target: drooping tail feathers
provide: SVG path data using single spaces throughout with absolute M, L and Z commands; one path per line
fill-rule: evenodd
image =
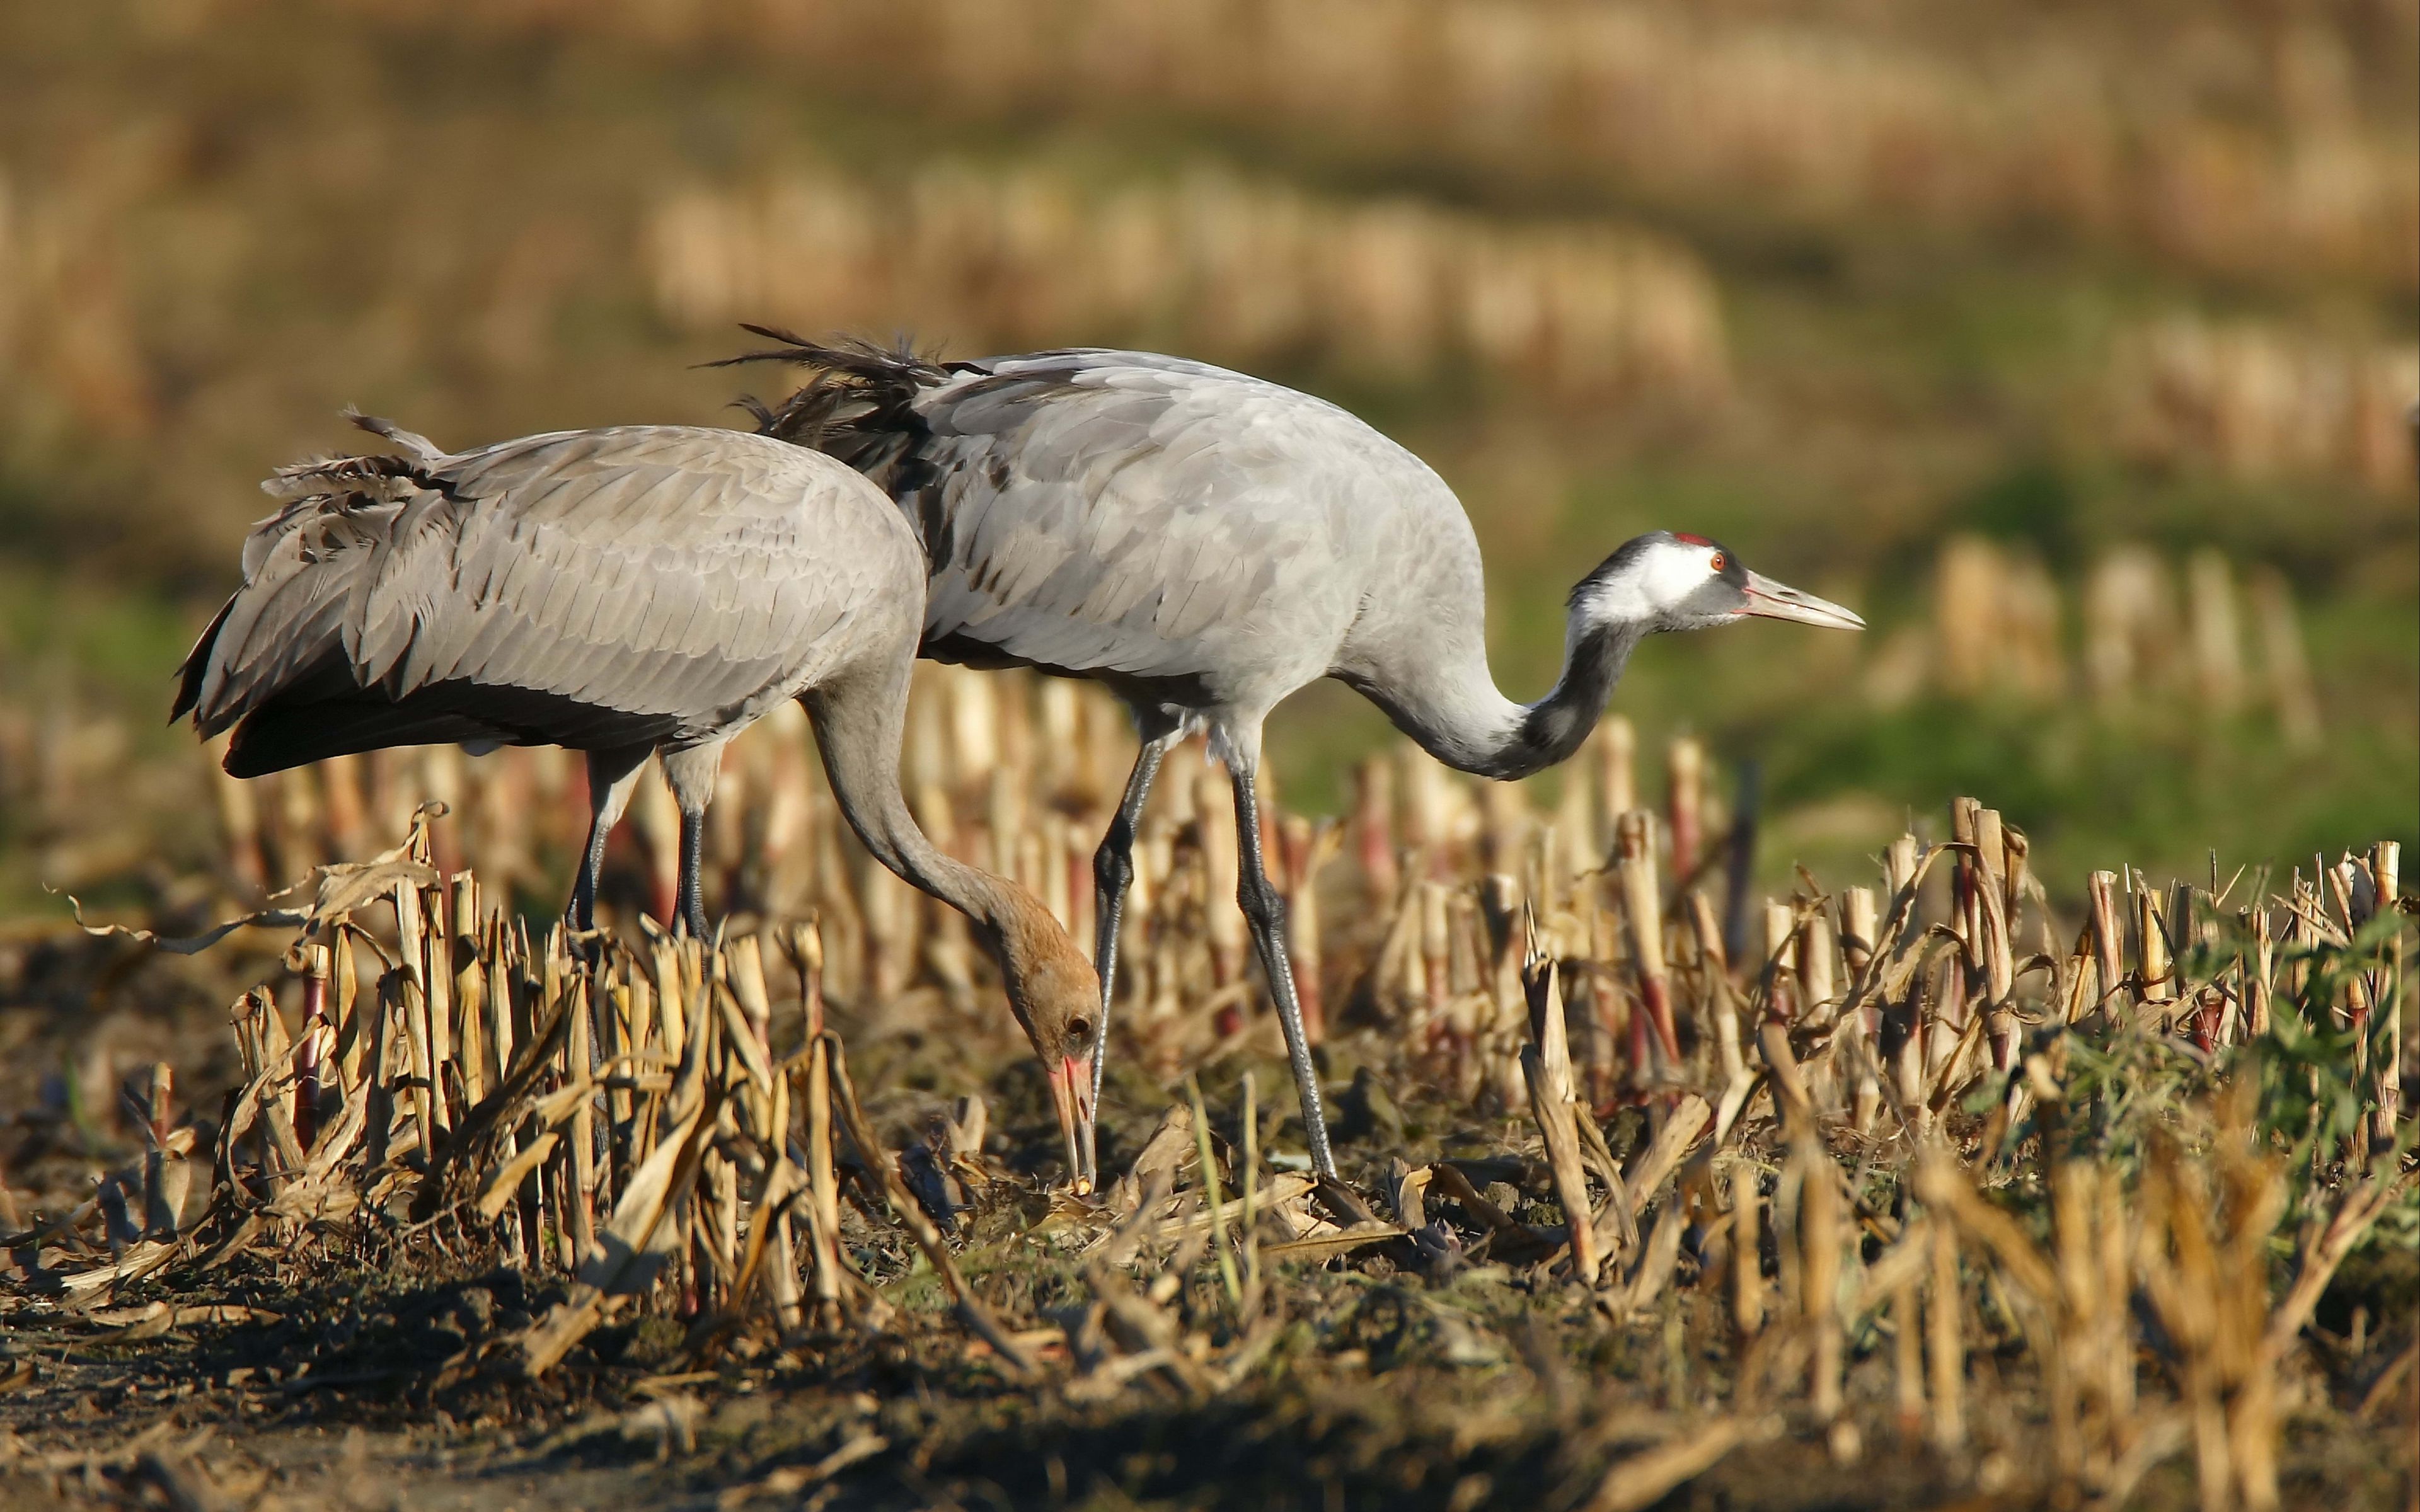
M 749 395 L 737 401 L 756 418 L 758 433 L 820 451 L 845 462 L 895 495 L 898 468 L 926 435 L 926 425 L 913 406 L 917 393 L 963 372 L 980 370 L 968 363 L 943 363 L 916 353 L 905 341 L 892 349 L 850 337 L 816 343 L 778 328 L 743 323 L 742 329 L 780 345 L 706 364 L 719 367 L 772 361 L 808 368 L 808 380 L 780 403 L 769 407 Z
M 350 424 L 400 448 L 407 455 L 354 455 L 313 458 L 277 468 L 261 485 L 262 490 L 277 500 L 290 501 L 382 488 L 388 480 L 398 480 L 442 491 L 442 486 L 431 474 L 450 457 L 426 437 L 349 407 L 341 414 Z
M 179 671 L 171 722 L 191 714 L 200 734 L 210 737 L 241 721 L 250 726 L 271 704 L 321 702 L 355 692 L 344 650 L 344 625 L 363 582 L 410 500 L 447 491 L 435 473 L 447 455 L 424 437 L 349 409 L 346 418 L 409 455 L 340 455 L 312 459 L 277 469 L 261 486 L 284 506 L 250 532 L 242 557 L 243 582 L 195 642 Z M 259 731 L 240 732 L 236 744 L 260 749 Z
M 378 436 L 406 452 L 413 462 L 425 468 L 433 468 L 449 460 L 449 455 L 427 439 L 380 417 L 366 414 L 348 405 L 342 416 L 360 429 Z

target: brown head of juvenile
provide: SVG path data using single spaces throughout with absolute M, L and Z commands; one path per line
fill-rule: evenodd
M 1094 1117 L 1093 1103 L 1093 1041 L 1102 996 L 1095 969 L 1047 909 L 1025 888 L 1002 882 L 1000 902 L 986 933 L 1001 966 L 1011 1009 L 1041 1061 L 1065 1144 L 1074 1188 L 1078 1195 L 1091 1192 L 1096 1182 Z

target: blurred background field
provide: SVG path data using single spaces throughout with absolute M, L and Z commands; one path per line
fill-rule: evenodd
M 743 424 L 732 395 L 780 376 L 697 369 L 744 346 L 736 320 L 915 338 L 956 357 L 1053 345 L 1137 344 L 1233 363 L 1338 398 L 1427 456 L 1463 494 L 1487 553 L 1498 679 L 1525 698 L 1552 678 L 1567 586 L 1621 539 L 1656 526 L 1721 535 L 1761 569 L 1865 610 L 1874 629 L 1855 639 L 1758 625 L 1649 646 L 1619 693 L 1652 776 L 1671 734 L 1701 736 L 1727 790 L 1752 760 L 1766 795 L 1761 871 L 1846 865 L 1966 792 L 1998 802 L 2055 884 L 2122 863 L 2194 874 L 2420 834 L 2420 538 L 2409 412 L 2420 384 L 2420 8 L 2405 0 L 1921 6 L 1904 0 L 1559 4 L 1540 0 L 1051 0 L 1045 4 L 291 3 L 186 0 L 64 7 L 6 3 L 0 17 L 0 912 L 56 916 L 42 887 L 155 903 L 217 849 L 210 784 L 187 733 L 163 729 L 172 668 L 224 592 L 271 466 L 346 441 L 334 411 L 349 401 L 459 447 L 535 430 L 644 420 Z M 1290 806 L 1340 813 L 1384 720 L 1342 689 L 1319 689 L 1271 725 Z

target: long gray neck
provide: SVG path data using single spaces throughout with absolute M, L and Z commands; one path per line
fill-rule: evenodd
M 1427 671 L 1407 686 L 1347 679 L 1384 709 L 1396 725 L 1438 761 L 1463 771 L 1506 781 L 1526 777 L 1568 759 L 1582 744 L 1602 715 L 1647 626 L 1638 624 L 1598 621 L 1584 625 L 1575 618 L 1569 628 L 1562 671 L 1551 692 L 1526 706 L 1500 695 L 1486 670 L 1483 652 Z
M 1509 733 L 1471 770 L 1497 779 L 1524 778 L 1562 762 L 1577 750 L 1601 717 L 1644 631 L 1637 625 L 1599 624 L 1583 630 L 1575 622 L 1568 640 L 1563 669 L 1556 686 L 1544 698 L 1526 706 Z
M 894 675 L 877 675 L 832 684 L 804 695 L 830 784 L 844 816 L 876 859 L 914 887 L 967 916 L 997 955 L 1001 935 L 1015 925 L 1016 903 L 1001 879 L 947 855 L 935 846 L 916 823 L 902 795 L 899 774 L 910 663 L 904 663 Z

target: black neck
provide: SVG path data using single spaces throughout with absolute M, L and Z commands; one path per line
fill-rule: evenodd
M 1597 625 L 1578 633 L 1568 649 L 1562 674 L 1552 692 L 1528 707 L 1509 735 L 1469 770 L 1504 781 L 1524 778 L 1566 760 L 1580 747 L 1603 714 L 1644 630 L 1633 625 Z

